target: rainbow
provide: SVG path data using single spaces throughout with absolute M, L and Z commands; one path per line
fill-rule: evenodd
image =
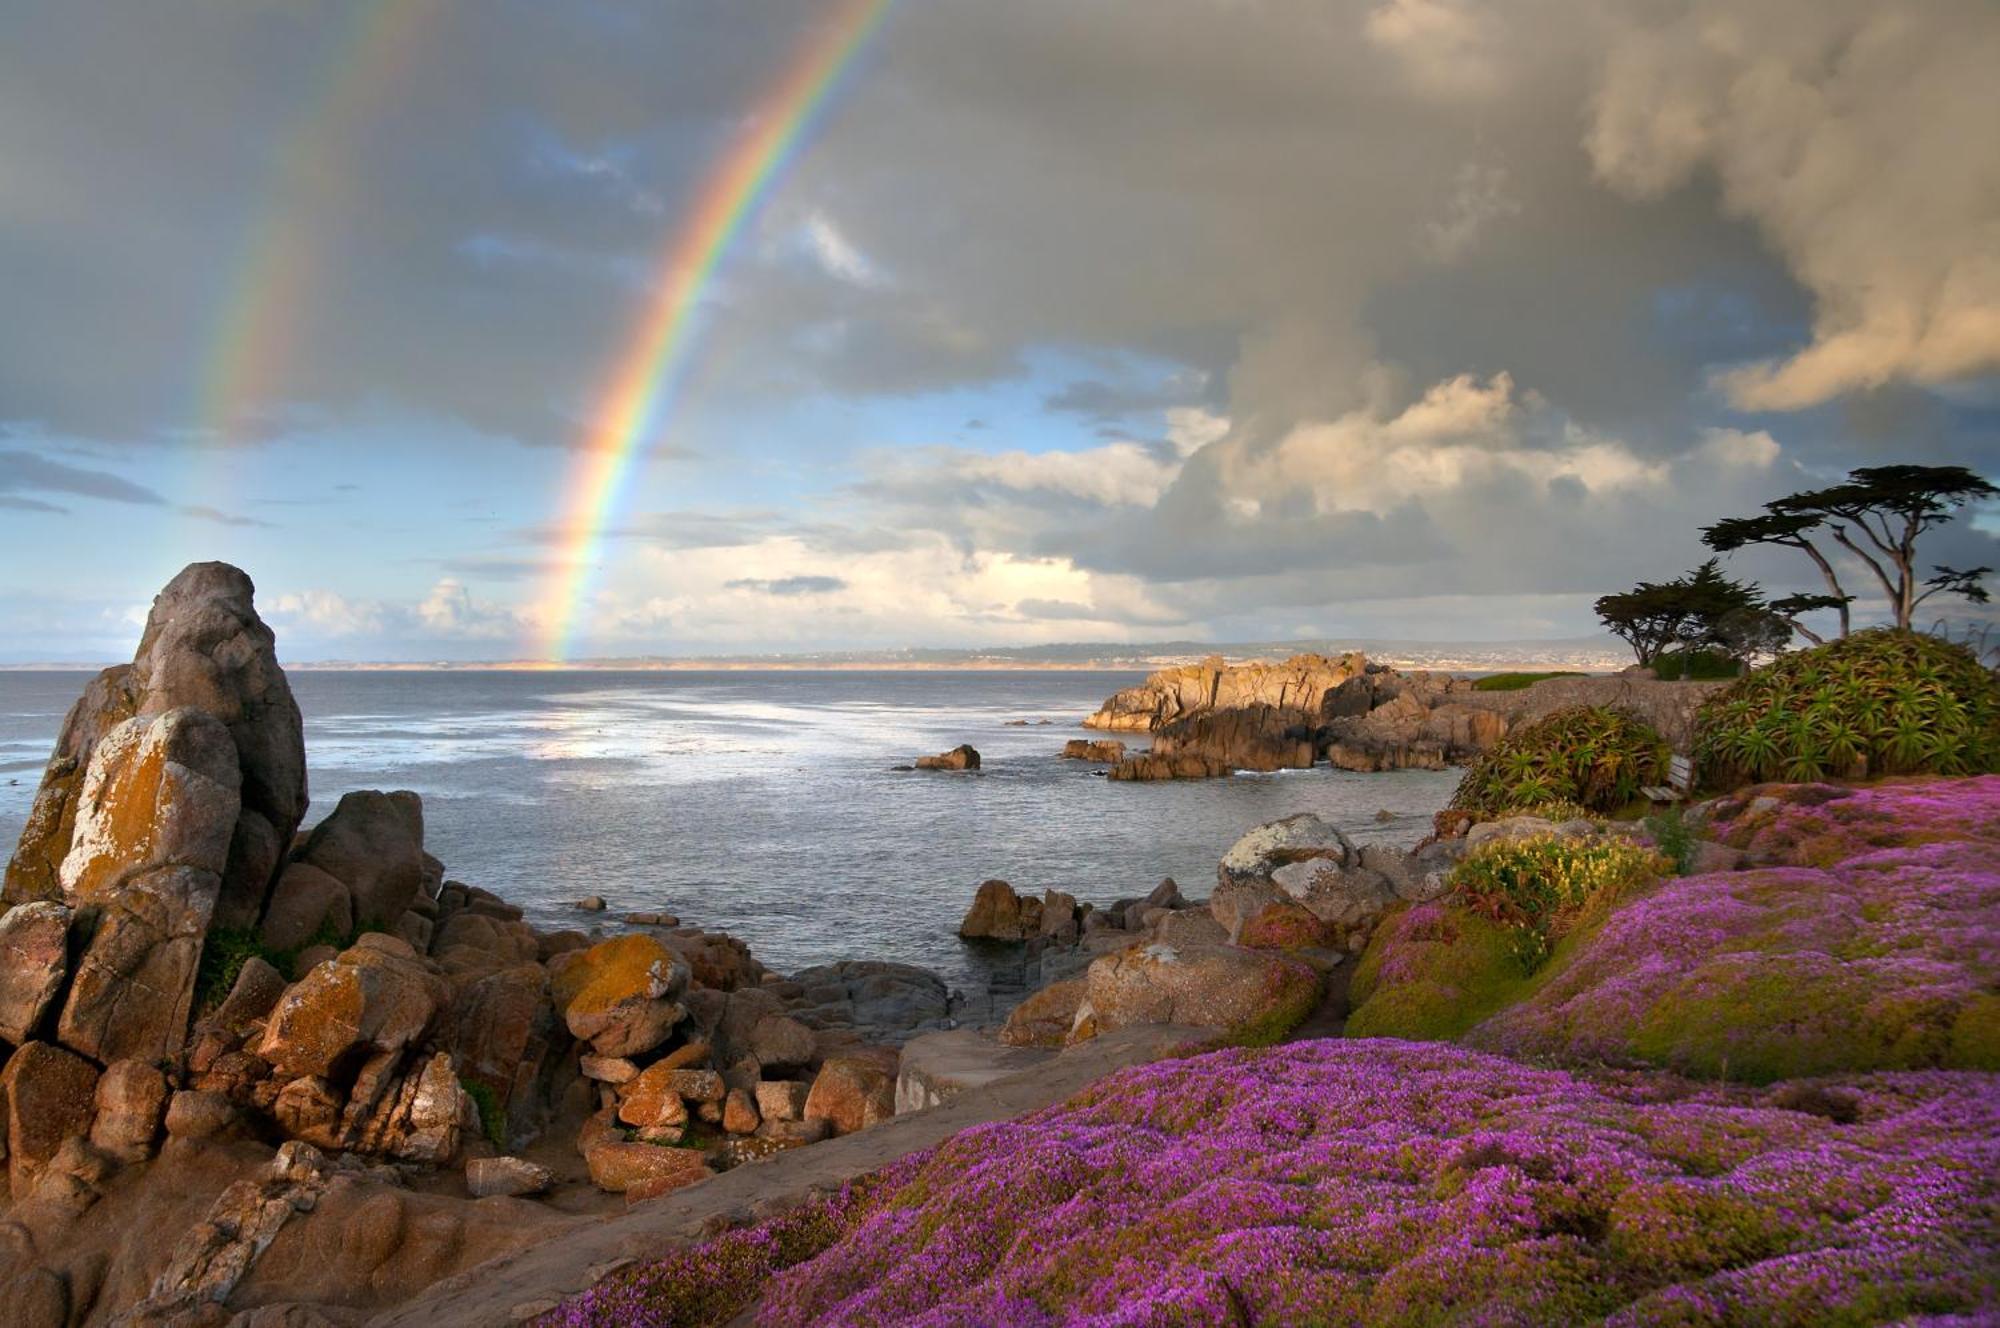
M 626 488 L 688 368 L 701 302 L 730 246 L 799 149 L 853 61 L 888 14 L 895 0 L 838 0 L 831 20 L 802 48 L 760 102 L 743 135 L 700 183 L 693 207 L 662 251 L 654 290 L 620 356 L 583 441 L 563 505 L 544 630 L 547 657 L 559 661 L 568 658 L 580 613 L 591 591 L 603 553 L 603 539 Z
M 424 23 L 444 9 L 434 0 L 360 0 L 337 44 L 319 68 L 316 83 L 277 142 L 263 204 L 248 226 L 242 259 L 234 269 L 202 362 L 195 416 L 202 440 L 223 445 L 238 441 L 249 413 L 280 384 L 322 275 L 326 228 L 354 207 L 352 158 L 363 130 L 377 117 L 420 46 Z

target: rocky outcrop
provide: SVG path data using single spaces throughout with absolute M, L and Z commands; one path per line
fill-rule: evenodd
M 969 744 L 962 744 L 948 751 L 937 755 L 918 757 L 913 768 L 920 770 L 959 771 L 980 770 L 981 760 L 979 752 Z
M 1059 891 L 1047 890 L 1041 898 L 1019 895 L 1008 882 L 991 879 L 981 884 L 957 934 L 963 939 L 1011 942 L 1024 942 L 1047 936 L 1073 940 L 1079 934 L 1081 911 L 1075 897 Z
M 1515 691 L 1480 691 L 1472 678 L 1439 673 L 1397 671 L 1349 653 L 1338 657 L 1298 656 L 1281 664 L 1262 662 L 1226 665 L 1220 659 L 1152 674 L 1142 686 L 1117 693 L 1084 722 L 1087 726 L 1153 734 L 1151 751 L 1123 759 L 1110 773 L 1113 778 L 1139 780 L 1210 777 L 1237 770 L 1267 771 L 1309 767 L 1322 758 L 1339 769 L 1361 772 L 1442 768 L 1466 762 L 1494 745 L 1515 725 L 1573 705 L 1601 705 L 1627 710 L 1649 721 L 1680 750 L 1691 745 L 1694 711 L 1719 684 L 1657 682 L 1647 670 L 1630 670 L 1614 676 L 1558 676 Z
M 1254 828 L 1231 847 L 1218 865 L 1218 883 L 1208 907 L 1231 941 L 1242 945 L 1288 949 L 1303 946 L 1323 946 L 1358 952 L 1385 911 L 1398 902 L 1421 902 L 1444 892 L 1446 876 L 1464 848 L 1452 840 L 1405 850 L 1384 846 L 1358 847 L 1318 816 L 1302 814 Z
M 1234 768 L 1227 761 L 1214 757 L 1185 752 L 1175 755 L 1157 755 L 1149 752 L 1125 759 L 1107 771 L 1107 777 L 1115 781 L 1147 782 L 1163 780 L 1219 778 L 1234 774 Z
M 157 717 L 182 708 L 198 711 L 223 725 L 235 753 L 241 802 L 231 825 L 215 910 L 222 926 L 254 926 L 276 868 L 308 805 L 301 717 L 275 653 L 273 634 L 254 611 L 252 583 L 240 570 L 221 563 L 197 563 L 180 572 L 156 598 L 132 664 L 106 670 L 93 680 L 66 718 L 5 880 L 4 899 L 10 903 L 62 897 L 61 866 L 71 850 L 79 802 L 96 747 L 105 736 L 134 717 Z
M 1141 685 L 1114 694 L 1099 710 L 1084 721 L 1086 727 L 1117 731 L 1155 732 L 1180 719 L 1209 712 L 1261 706 L 1288 712 L 1319 714 L 1327 695 L 1364 671 L 1368 661 L 1357 652 L 1339 656 L 1299 655 L 1281 663 L 1253 662 L 1228 666 L 1218 655 L 1200 664 L 1164 669 L 1150 675 Z
M 1071 759 L 1097 763 L 1116 764 L 1124 759 L 1126 748 L 1123 742 L 1116 740 L 1071 739 L 1067 741 L 1061 754 L 1062 759 Z

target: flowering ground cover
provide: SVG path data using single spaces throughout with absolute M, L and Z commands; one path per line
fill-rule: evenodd
M 1475 1045 L 1531 1058 L 1656 1065 L 1702 1076 L 1760 1081 L 1850 1070 L 1905 1068 L 2000 1069 L 2000 776 L 1843 790 L 1818 786 L 1750 795 L 1723 809 L 1722 837 L 1769 866 L 1664 880 L 1616 905 L 1600 923 L 1570 938 L 1532 979 L 1506 963 L 1486 933 L 1450 903 L 1411 909 L 1383 925 L 1357 975 L 1353 1033 L 1462 1038 Z
M 572 1326 L 725 1323 L 762 1283 L 753 1321 L 763 1325 L 1098 1325 L 1489 1324 L 1746 1325 L 1992 1322 L 2000 1312 L 2000 1103 L 1988 1074 L 1936 1071 L 1862 1076 L 1770 1090 L 1694 1083 L 1656 1072 L 1576 1076 L 1444 1044 L 1345 1039 L 1222 1052 L 1125 1071 L 1069 1102 L 1020 1120 L 975 1128 L 807 1215 L 728 1234 L 579 1297 L 545 1322 Z M 783 1257 L 778 1248 L 812 1223 L 821 1234 Z M 738 1293 L 713 1297 L 714 1284 L 743 1276 Z

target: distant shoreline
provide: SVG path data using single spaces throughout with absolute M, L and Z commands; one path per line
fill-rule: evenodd
M 619 660 L 555 664 L 529 661 L 407 662 L 291 662 L 284 665 L 288 671 L 317 672 L 447 673 L 452 672 L 620 673 L 691 673 L 695 672 L 810 673 L 891 672 L 931 673 L 1148 672 L 1201 662 L 1201 655 L 1138 659 L 1068 660 L 975 660 L 953 661 L 867 660 L 820 661 L 782 660 Z M 1596 657 L 1513 655 L 1487 658 L 1404 656 L 1369 653 L 1370 661 L 1399 669 L 1457 673 L 1566 670 L 1593 673 L 1615 672 L 1621 665 Z M 0 673 L 93 672 L 110 666 L 113 661 L 0 664 Z M 1229 663 L 1276 658 L 1269 655 L 1225 655 Z

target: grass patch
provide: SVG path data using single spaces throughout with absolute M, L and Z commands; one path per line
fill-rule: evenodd
M 496 1147 L 504 1150 L 507 1146 L 506 1114 L 498 1096 L 490 1086 L 474 1080 L 460 1079 L 461 1088 L 475 1105 L 480 1119 L 482 1134 Z
M 1476 679 L 1473 683 L 1473 690 L 1483 692 L 1507 692 L 1524 690 L 1536 683 L 1555 678 L 1584 676 L 1580 671 L 1511 671 L 1492 674 Z
M 345 951 L 364 930 L 381 930 L 369 926 L 344 935 L 327 919 L 309 939 L 296 948 L 279 950 L 265 944 L 255 929 L 213 927 L 206 936 L 196 976 L 194 1007 L 198 1015 L 208 1013 L 228 997 L 250 957 L 262 958 L 289 982 L 299 956 L 313 947 L 324 945 Z

